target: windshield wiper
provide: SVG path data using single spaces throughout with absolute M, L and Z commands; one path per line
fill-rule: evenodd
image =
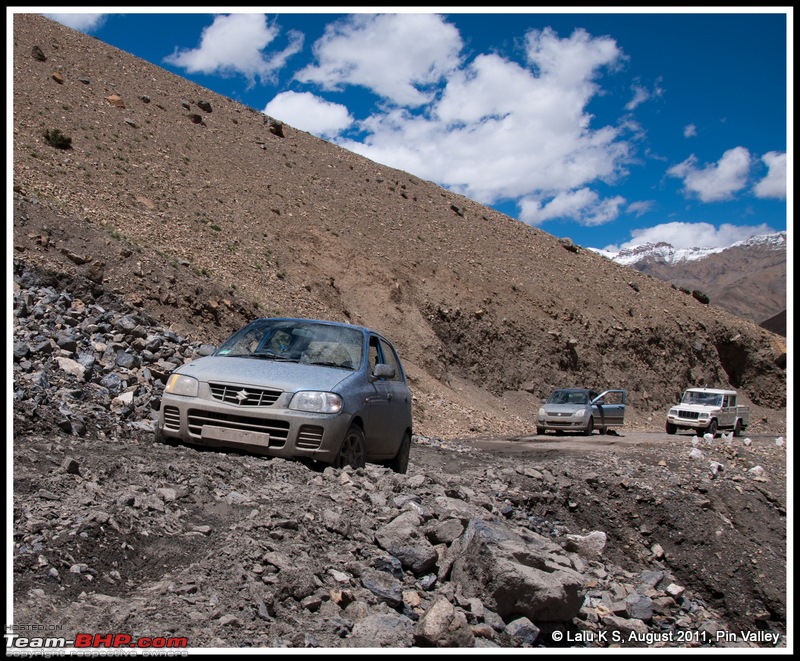
M 263 353 L 246 353 L 226 354 L 226 357 L 247 358 L 255 358 L 265 360 L 272 360 L 284 362 L 298 362 L 299 359 L 286 356 L 280 356 L 271 352 Z

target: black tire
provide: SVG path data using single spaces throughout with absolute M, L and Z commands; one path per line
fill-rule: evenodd
M 665 427 L 666 431 L 667 434 L 672 435 L 676 434 L 677 430 L 677 426 L 674 424 L 667 422 Z
M 362 429 L 357 425 L 351 425 L 344 437 L 339 451 L 332 465 L 336 468 L 343 468 L 346 466 L 350 466 L 355 469 L 364 467 L 366 462 L 365 438 Z
M 742 432 L 742 424 L 741 419 L 737 419 L 733 432 L 733 436 L 736 437 L 740 437 Z
M 587 436 L 592 434 L 594 427 L 593 417 L 590 417 L 589 421 L 586 428 L 582 431 L 583 435 L 587 435 Z
M 539 435 L 545 435 L 546 431 L 545 428 L 537 426 L 536 431 L 538 436 Z
M 707 429 L 707 433 L 711 434 L 712 436 L 716 436 L 717 431 L 718 427 L 718 424 L 716 419 L 712 419 Z
M 608 432 L 608 428 L 604 426 L 603 426 L 598 429 L 598 430 L 601 435 L 606 435 Z
M 411 441 L 410 436 L 406 431 L 397 453 L 395 457 L 387 463 L 387 466 L 396 473 L 403 474 L 407 473 L 409 461 Z
M 154 439 L 156 443 L 167 445 L 172 447 L 176 447 L 181 443 L 178 440 L 164 435 L 162 430 L 156 424 L 154 432 Z

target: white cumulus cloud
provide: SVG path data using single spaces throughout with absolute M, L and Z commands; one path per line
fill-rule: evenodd
M 164 62 L 184 69 L 189 73 L 215 74 L 225 76 L 244 75 L 252 85 L 258 79 L 262 82 L 269 81 L 276 71 L 285 65 L 287 59 L 301 50 L 304 38 L 301 33 L 292 30 L 287 33 L 289 44 L 283 49 L 265 53 L 265 49 L 279 36 L 280 30 L 275 24 L 269 25 L 264 14 L 233 14 L 216 16 L 212 24 L 203 30 L 198 48 L 174 50 L 173 54 L 164 58 Z
M 106 15 L 99 13 L 45 13 L 43 15 L 70 28 L 86 33 L 90 33 L 100 27 L 104 22 Z
M 564 219 L 572 219 L 585 226 L 593 226 L 605 224 L 617 218 L 621 208 L 625 203 L 625 199 L 620 196 L 603 199 L 595 192 L 587 188 L 558 194 L 550 201 L 543 205 L 539 200 L 524 198 L 520 203 L 520 220 L 532 225 L 538 225 L 546 221 L 559 218 Z
M 683 162 L 669 169 L 667 173 L 672 176 L 682 179 L 687 193 L 696 195 L 703 202 L 726 200 L 732 199 L 734 194 L 746 186 L 751 164 L 751 157 L 749 151 L 743 147 L 736 147 L 725 152 L 719 161 L 702 167 L 697 167 L 697 158 L 693 155 Z
M 339 140 L 340 145 L 368 158 L 436 182 L 484 204 L 526 196 L 541 199 L 580 190 L 596 181 L 613 182 L 625 174 L 632 147 L 623 138 L 625 129 L 612 126 L 590 127 L 592 117 L 585 108 L 599 91 L 596 79 L 604 68 L 614 69 L 623 57 L 615 42 L 608 37 L 594 38 L 581 29 L 563 39 L 550 29 L 530 31 L 525 39 L 528 67 L 495 54 L 482 54 L 450 73 L 440 92 L 421 115 L 398 108 L 374 114 L 358 125 L 367 136 L 362 140 Z M 583 219 L 591 223 L 599 222 L 606 212 Z M 393 55 L 402 60 L 402 50 Z
M 395 103 L 410 106 L 418 106 L 431 101 L 433 93 L 428 87 L 435 85 L 458 65 L 462 41 L 458 30 L 439 16 L 432 14 L 389 14 L 367 15 L 360 14 L 348 17 L 327 26 L 323 37 L 314 44 L 313 49 L 317 63 L 306 67 L 294 75 L 299 82 L 316 83 L 326 90 L 340 90 L 345 85 L 362 86 Z
M 768 169 L 767 175 L 760 181 L 756 185 L 754 189 L 755 195 L 760 198 L 768 198 L 785 199 L 787 186 L 786 177 L 787 157 L 785 152 L 778 152 L 772 151 L 763 155 L 761 160 L 764 162 Z
M 346 106 L 329 102 L 313 94 L 307 92 L 299 93 L 290 91 L 279 94 L 268 103 L 264 110 L 267 115 L 281 120 L 285 117 L 291 117 L 291 125 L 297 128 L 321 137 L 333 136 L 337 135 L 353 123 L 353 119 Z

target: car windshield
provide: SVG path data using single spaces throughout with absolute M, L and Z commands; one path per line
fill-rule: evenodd
M 682 398 L 681 403 L 688 404 L 693 404 L 709 406 L 721 406 L 722 402 L 722 395 L 720 394 L 695 391 L 686 391 Z
M 294 362 L 352 369 L 356 369 L 361 366 L 363 354 L 363 335 L 358 329 L 311 321 L 278 319 L 259 319 L 251 323 L 233 335 L 221 345 L 215 355 L 222 356 Z
M 551 394 L 546 403 L 551 404 L 573 404 L 584 405 L 589 403 L 588 393 L 578 391 L 558 390 Z

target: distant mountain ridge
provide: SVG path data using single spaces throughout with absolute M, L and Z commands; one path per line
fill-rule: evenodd
M 785 336 L 785 319 L 787 290 L 786 255 L 787 232 L 782 231 L 754 236 L 724 248 L 699 247 L 679 249 L 666 242 L 651 243 L 615 253 L 601 250 L 592 250 L 615 262 L 689 290 L 699 289 L 709 296 L 711 304 L 762 325 L 768 320 L 772 322 L 771 330 Z M 784 326 L 778 330 L 774 329 L 775 318 L 780 318 L 783 312 Z

